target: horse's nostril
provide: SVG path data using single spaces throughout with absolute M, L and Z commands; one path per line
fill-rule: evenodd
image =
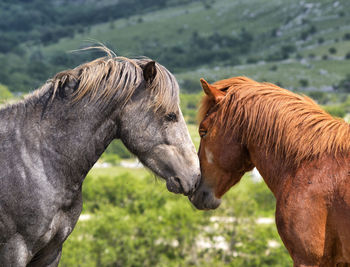
M 177 184 L 180 191 L 178 192 L 183 193 L 184 193 L 184 189 L 182 184 L 180 178 L 176 177 L 174 177 L 174 180 L 176 184 Z
M 194 187 L 194 191 L 198 188 L 201 181 L 200 176 L 199 174 L 198 177 L 198 178 L 196 182 Z
M 199 184 L 199 181 L 197 180 L 194 188 L 193 184 L 185 180 L 181 180 L 180 178 L 175 176 L 168 179 L 167 180 L 167 187 L 170 192 L 179 193 L 181 193 L 185 195 L 185 196 L 192 195 Z
M 181 180 L 177 177 L 171 177 L 167 180 L 166 184 L 169 191 L 175 193 L 183 193 L 183 188 L 181 182 Z
M 204 202 L 208 195 L 208 192 L 207 191 L 203 191 L 202 194 L 202 201 Z
M 177 185 L 181 187 L 181 181 L 178 177 L 174 177 L 174 180 Z
M 193 195 L 196 189 L 196 187 L 194 187 L 190 189 L 187 195 L 189 195 L 189 196 Z

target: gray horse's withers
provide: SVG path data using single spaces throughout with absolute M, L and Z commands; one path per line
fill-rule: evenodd
M 199 182 L 199 162 L 178 105 L 178 88 L 174 77 L 163 67 L 148 60 L 135 60 L 108 58 L 88 63 L 77 68 L 60 74 L 22 102 L 0 110 L 0 163 L 1 167 L 0 188 L 0 266 L 57 266 L 60 258 L 62 244 L 73 229 L 80 215 L 82 203 L 81 194 L 81 185 L 87 173 L 111 141 L 116 138 L 121 138 L 124 143 L 144 164 L 158 175 L 166 179 L 169 190 L 178 193 L 190 194 Z

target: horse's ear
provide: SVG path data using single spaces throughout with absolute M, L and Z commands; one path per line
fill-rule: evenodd
M 151 61 L 149 62 L 143 66 L 142 66 L 144 78 L 147 82 L 152 83 L 157 73 L 156 64 L 155 66 L 155 61 Z
M 209 84 L 207 81 L 202 78 L 201 77 L 200 81 L 203 89 L 205 93 L 208 97 L 212 99 L 216 102 L 218 102 L 223 98 L 225 97 L 225 92 L 222 91 L 217 88 L 213 85 Z

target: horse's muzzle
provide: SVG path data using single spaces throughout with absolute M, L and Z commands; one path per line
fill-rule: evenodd
M 171 192 L 178 194 L 184 194 L 185 196 L 192 195 L 195 191 L 198 186 L 200 182 L 200 174 L 196 175 L 191 179 L 190 180 L 184 179 L 182 179 L 178 177 L 171 177 L 166 180 L 166 185 L 168 190 Z
M 212 190 L 208 187 L 202 183 L 201 183 L 199 187 L 193 194 L 188 196 L 188 197 L 191 202 L 197 209 L 204 210 L 216 209 L 221 203 L 221 199 L 215 197 L 215 196 Z

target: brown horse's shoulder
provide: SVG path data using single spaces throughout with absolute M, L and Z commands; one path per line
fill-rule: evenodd
M 305 161 L 299 166 L 295 174 L 295 179 L 301 180 L 305 181 L 306 180 L 308 184 L 317 183 L 325 185 L 330 184 L 334 185 L 342 181 L 348 181 L 350 178 L 350 156 L 346 156 L 328 155 L 326 154 L 314 160 Z
M 318 159 L 304 162 L 297 168 L 295 172 L 290 173 L 284 177 L 284 182 L 279 191 L 280 191 L 277 198 L 277 205 L 281 205 L 280 209 L 299 209 L 302 203 L 306 209 L 313 208 L 318 205 L 323 205 L 325 208 L 330 207 L 334 204 L 334 201 L 340 198 L 348 199 L 347 204 L 350 208 L 350 157 L 337 158 L 333 156 L 326 155 Z

